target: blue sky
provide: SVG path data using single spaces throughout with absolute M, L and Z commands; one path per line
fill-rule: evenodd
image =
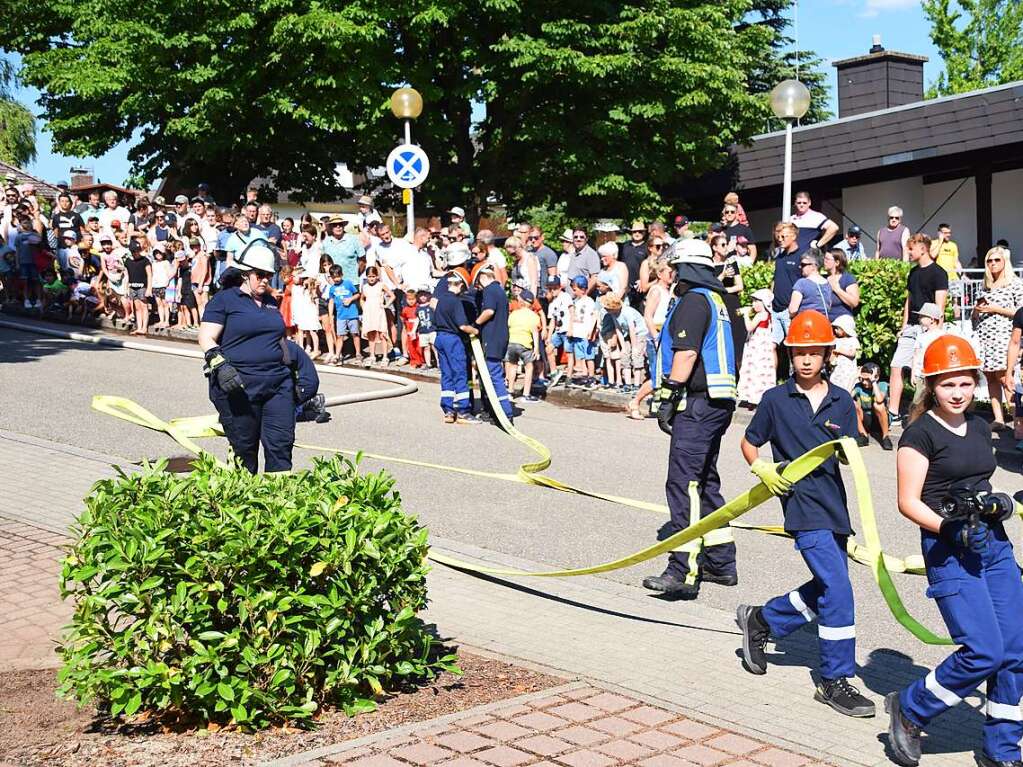
M 881 34 L 884 47 L 890 50 L 926 55 L 929 59 L 924 70 L 925 84 L 930 84 L 941 70 L 940 58 L 929 37 L 929 25 L 918 0 L 800 0 L 798 10 L 798 33 L 800 48 L 816 51 L 825 62 L 834 101 L 834 70 L 830 65 L 831 61 L 867 53 L 870 47 L 872 34 Z M 121 144 L 100 158 L 70 158 L 54 153 L 48 132 L 39 131 L 37 142 L 38 157 L 27 169 L 34 174 L 50 181 L 69 180 L 69 169 L 74 163 L 94 168 L 97 178 L 120 184 L 129 174 L 130 164 L 127 158 L 128 143 Z M 18 95 L 37 112 L 34 102 L 38 94 L 24 88 Z M 832 102 L 831 111 L 837 112 Z

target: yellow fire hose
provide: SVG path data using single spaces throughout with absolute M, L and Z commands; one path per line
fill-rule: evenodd
M 901 558 L 883 553 L 873 507 L 868 475 L 859 449 L 854 440 L 847 438 L 826 443 L 804 454 L 788 464 L 781 473 L 793 483 L 808 475 L 839 450 L 844 453 L 853 476 L 857 505 L 864 543 L 849 539 L 848 554 L 852 560 L 870 567 L 883 598 L 897 621 L 925 644 L 952 645 L 951 640 L 931 632 L 908 613 L 891 578 L 890 572 L 923 574 L 923 559 L 918 555 Z M 596 574 L 629 567 L 669 552 L 726 525 L 777 535 L 787 535 L 780 526 L 747 525 L 735 522 L 739 517 L 773 497 L 761 482 L 694 525 L 654 545 L 615 560 L 581 568 L 533 572 L 480 566 L 432 552 L 428 555 L 433 561 L 468 571 L 493 575 L 520 577 L 567 577 Z M 521 465 L 515 474 L 470 469 L 370 453 L 360 453 L 375 459 L 493 479 L 536 485 L 649 511 L 668 513 L 666 506 L 574 487 L 542 474 L 551 464 L 551 452 L 542 443 L 517 430 L 506 418 L 500 408 L 495 408 L 495 414 L 505 432 L 534 452 L 538 460 Z M 167 433 L 184 448 L 195 454 L 203 451 L 193 439 L 224 435 L 215 415 L 175 419 L 165 422 L 132 401 L 120 397 L 97 396 L 92 400 L 95 409 L 142 426 Z M 498 402 L 479 341 L 473 339 L 472 350 L 483 386 L 491 402 Z M 296 447 L 321 452 L 334 452 L 351 455 L 357 452 L 296 442 Z

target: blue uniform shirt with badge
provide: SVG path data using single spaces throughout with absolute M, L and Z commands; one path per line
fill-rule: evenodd
M 461 334 L 460 326 L 468 325 L 463 302 L 461 297 L 449 291 L 445 285 L 445 290 L 435 292 L 437 305 L 434 311 L 434 322 L 438 332 L 445 332 L 455 334 Z
M 219 344 L 226 359 L 237 369 L 243 380 L 247 394 L 255 396 L 275 387 L 291 375 L 284 361 L 284 351 L 281 343 L 285 336 L 284 321 L 272 297 L 264 296 L 260 305 L 249 295 L 236 287 L 220 291 L 211 299 L 204 310 L 203 321 L 223 325 L 223 330 Z
M 490 320 L 483 324 L 479 330 L 487 360 L 504 360 L 509 341 L 508 313 L 508 300 L 503 287 L 495 281 L 487 285 L 480 293 L 480 312 L 490 309 L 494 313 Z
M 796 386 L 794 378 L 789 378 L 786 382 L 766 391 L 745 433 L 746 441 L 758 447 L 770 442 L 775 462 L 789 461 L 822 444 L 843 437 L 856 437 L 858 433 L 854 404 L 848 392 L 828 382 L 828 391 L 816 412 L 812 412 L 809 400 Z M 811 474 L 794 484 L 789 495 L 781 498 L 784 515 L 785 531 L 828 530 L 840 535 L 853 535 L 847 507 L 847 498 L 836 458 L 830 458 Z

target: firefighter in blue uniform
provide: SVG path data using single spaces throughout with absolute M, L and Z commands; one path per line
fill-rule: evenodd
M 241 284 L 218 292 L 205 307 L 197 341 L 205 354 L 204 372 L 209 380 L 209 395 L 220 416 L 220 422 L 236 456 L 252 474 L 258 470 L 258 447 L 263 444 L 265 470 L 271 472 L 291 470 L 295 434 L 295 391 L 285 340 L 285 325 L 276 303 L 269 293 L 269 283 L 274 274 L 275 254 L 266 240 L 253 240 L 235 257 L 235 268 L 243 274 Z
M 662 355 L 671 350 L 671 361 L 659 386 L 658 425 L 671 435 L 666 491 L 671 520 L 660 530 L 663 537 L 679 532 L 724 504 L 716 465 L 722 437 L 731 422 L 736 400 L 735 362 L 729 318 L 722 298 L 724 287 L 717 277 L 708 244 L 700 240 L 686 240 L 677 250 L 674 258 L 678 279 L 676 293 L 683 291 L 665 320 L 659 344 Z M 730 528 L 725 527 L 684 545 L 681 550 L 672 552 L 664 573 L 644 579 L 644 587 L 673 598 L 696 598 L 702 581 L 734 586 L 737 582 L 735 547 Z
M 814 698 L 843 714 L 855 717 L 873 717 L 876 706 L 847 681 L 855 675 L 855 611 L 846 550 L 848 536 L 853 534 L 837 458 L 833 457 L 794 485 L 781 475 L 779 463 L 793 460 L 813 448 L 842 437 L 854 438 L 858 433 L 855 407 L 849 393 L 831 383 L 822 375 L 835 339 L 829 320 L 824 315 L 809 309 L 792 318 L 785 341 L 791 357 L 793 376 L 765 393 L 741 441 L 741 450 L 752 471 L 768 489 L 781 496 L 785 529 L 793 539 L 813 578 L 795 590 L 772 599 L 762 607 L 739 605 L 736 618 L 743 635 L 742 653 L 747 671 L 760 675 L 767 673 L 765 646 L 770 636 L 781 639 L 816 619 L 820 654 L 820 676 Z M 776 464 L 759 457 L 759 447 L 770 442 Z
M 478 334 L 478 329 L 471 324 L 466 314 L 462 296 L 470 284 L 470 276 L 464 268 L 458 267 L 449 272 L 435 291 L 434 295 L 436 303 L 434 317 L 437 333 L 435 344 L 441 376 L 441 389 L 440 404 L 446 423 L 464 422 L 469 423 L 479 423 L 479 418 L 471 413 L 468 384 L 468 360 L 466 356 L 466 337 Z
M 479 328 L 487 369 L 499 402 L 491 403 L 487 397 L 484 401 L 496 421 L 496 409 L 500 408 L 510 422 L 513 417 L 513 410 L 504 375 L 504 358 L 506 354 L 509 340 L 508 318 L 509 308 L 507 296 L 503 287 L 495 278 L 493 267 L 485 262 L 479 262 L 472 271 L 472 282 L 477 288 L 477 316 L 474 324 Z
M 924 391 L 901 438 L 897 455 L 899 512 L 921 528 L 921 544 L 929 587 L 926 595 L 935 600 L 953 641 L 961 646 L 930 673 L 901 691 L 888 694 L 889 740 L 896 763 L 913 767 L 920 761 L 920 731 L 941 713 L 960 703 L 986 681 L 982 750 L 975 758 L 980 767 L 1023 767 L 1020 744 L 1023 734 L 1023 581 L 1003 523 L 1015 513 L 1012 498 L 992 491 L 990 480 L 997 466 L 989 426 L 981 416 L 968 412 L 974 398 L 980 362 L 968 340 L 947 334 L 930 343 L 923 357 Z

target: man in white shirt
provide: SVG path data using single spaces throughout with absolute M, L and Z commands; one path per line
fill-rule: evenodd
M 417 255 L 416 250 L 412 244 L 405 240 L 394 238 L 390 228 L 387 224 L 383 224 L 378 227 L 380 241 L 367 252 L 367 266 L 377 265 L 384 271 L 391 285 L 397 286 L 401 284 L 400 274 L 405 263 Z
M 794 224 L 797 228 L 797 235 L 798 255 L 813 247 L 824 250 L 827 245 L 839 231 L 838 225 L 822 213 L 811 208 L 811 199 L 809 193 L 801 191 L 796 193 L 794 201 L 795 213 L 789 216 L 788 221 Z
M 117 192 L 113 190 L 106 190 L 103 194 L 104 208 L 100 210 L 99 214 L 100 228 L 103 232 L 113 234 L 112 222 L 116 220 L 120 222 L 120 228 L 125 231 L 131 214 L 127 209 L 119 204 L 119 197 Z
M 412 252 L 402 265 L 399 276 L 400 276 L 402 288 L 415 290 L 430 289 L 432 285 L 432 258 L 426 246 L 430 239 L 430 231 L 424 228 L 417 228 L 414 235 Z

